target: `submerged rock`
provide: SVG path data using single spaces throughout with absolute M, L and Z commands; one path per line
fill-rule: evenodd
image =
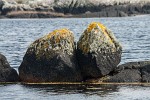
M 73 33 L 67 29 L 59 29 L 61 30 L 56 30 L 49 34 L 37 40 L 33 43 L 30 46 L 27 51 L 25 55 L 22 63 L 19 68 L 19 75 L 21 79 L 21 81 L 26 82 L 68 82 L 66 81 L 72 82 L 81 81 L 82 79 L 81 75 L 80 70 L 77 63 L 76 58 L 75 46 Z
M 1 54 L 0 55 L 0 82 L 18 82 L 19 81 L 19 77 L 15 69 L 11 68 L 5 56 Z
M 93 78 L 100 77 L 104 76 L 108 74 L 115 69 L 120 62 L 121 58 L 122 48 L 121 46 L 114 36 L 113 33 L 102 24 L 97 22 L 92 22 L 84 32 L 80 38 L 77 44 L 77 52 L 79 64 L 81 68 L 83 74 L 85 78 Z

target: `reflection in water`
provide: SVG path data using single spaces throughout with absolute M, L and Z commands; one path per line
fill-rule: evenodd
M 112 92 L 117 92 L 117 85 L 22 85 L 26 88 L 31 89 L 35 91 L 36 91 L 41 94 L 60 95 L 69 94 L 67 95 L 72 94 L 82 94 L 89 95 L 93 95 L 93 94 L 101 96 L 106 95 Z
M 12 84 L 8 85 L 4 84 L 6 85 L 0 85 L 0 100 L 12 100 L 13 97 L 13 99 L 30 100 L 37 100 L 41 99 L 46 100 L 85 100 L 97 100 L 101 99 L 106 100 L 144 100 L 149 100 L 150 98 L 149 96 L 150 92 L 150 86 L 144 84 L 144 86 L 142 85 L 112 85 L 114 84 L 108 85 L 30 85 Z
M 149 100 L 150 98 L 149 96 L 150 92 L 150 87 L 146 86 L 134 85 L 27 85 L 16 84 L 12 85 L 0 85 L 0 100 L 9 100 L 16 99 L 18 100 L 18 98 L 22 100 L 35 100 L 39 99 L 48 100 L 101 100 L 99 99 L 106 100 Z

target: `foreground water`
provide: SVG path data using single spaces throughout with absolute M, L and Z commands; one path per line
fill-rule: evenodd
M 43 86 L 35 85 L 31 86 L 23 85 L 5 85 L 7 86 L 1 85 L 0 88 L 0 99 L 3 100 L 25 100 L 149 100 L 150 98 L 149 93 L 150 95 L 150 87 L 144 86 L 134 86 L 124 85 L 120 86 L 116 85 L 94 85 L 96 86 L 90 85 L 91 86 L 85 85 L 81 85 L 83 86 L 77 85 L 71 85 L 67 86 L 63 85 L 51 85 Z
M 115 35 L 121 43 L 123 47 L 123 51 L 121 64 L 126 62 L 146 60 L 150 60 L 150 15 L 145 15 L 143 16 L 130 17 L 120 18 L 90 18 L 82 19 L 84 18 L 58 19 L 0 19 L 0 53 L 4 54 L 13 68 L 18 69 L 19 66 L 28 47 L 33 41 L 56 29 L 63 28 L 68 28 L 74 32 L 75 36 L 75 40 L 77 41 L 83 31 L 84 31 L 88 24 L 94 21 L 101 22 L 114 32 Z M 88 99 L 93 100 L 105 99 L 120 100 L 132 99 L 137 100 L 145 99 L 146 100 L 150 99 L 150 86 L 136 86 L 120 85 L 122 86 L 114 85 L 99 85 L 95 86 L 75 85 L 68 86 L 62 85 L 36 86 L 38 85 L 28 86 L 17 84 L 14 85 L 0 85 L 0 99 L 13 99 L 18 100 L 22 99 L 26 100 L 48 99 L 57 100 L 61 99 L 68 100 L 72 99 L 73 100 L 83 99 L 84 100 Z

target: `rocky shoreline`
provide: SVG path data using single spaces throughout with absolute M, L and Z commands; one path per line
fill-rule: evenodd
M 105 26 L 101 23 L 97 22 L 91 22 L 82 34 L 78 42 L 75 44 L 74 36 L 73 32 L 67 29 L 59 29 L 52 32 L 36 40 L 29 46 L 21 64 L 19 67 L 19 74 L 12 68 L 10 66 L 5 56 L 0 54 L 0 82 L 4 83 L 11 82 L 32 83 L 38 84 L 43 83 L 58 83 L 56 82 L 62 83 L 69 82 L 76 83 L 76 82 L 93 84 L 100 83 L 139 83 L 150 83 L 150 61 L 129 62 L 125 64 L 119 65 L 120 61 L 121 61 L 122 47 L 111 31 Z
M 1 0 L 0 3 L 0 18 L 56 18 L 61 17 L 65 18 L 75 17 L 83 18 L 94 17 L 121 17 L 137 15 L 146 14 L 150 14 L 150 2 L 148 1 L 142 2 L 136 2 L 132 3 L 128 2 L 115 2 L 107 4 L 108 3 L 102 3 L 98 1 L 86 0 L 88 1 L 82 0 L 66 0 L 66 2 L 65 2 L 62 0 L 53 1 L 48 3 L 47 1 L 46 3 L 40 2 L 41 3 L 33 2 L 34 3 L 26 2 L 18 2 L 14 0 L 8 1 L 10 0 Z

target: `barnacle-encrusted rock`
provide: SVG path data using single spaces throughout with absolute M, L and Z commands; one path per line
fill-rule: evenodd
M 92 78 L 101 77 L 108 74 L 112 71 L 113 71 L 116 66 L 120 63 L 121 58 L 122 48 L 121 46 L 114 36 L 110 30 L 106 28 L 103 24 L 96 22 L 92 22 L 84 32 L 80 38 L 77 44 L 78 54 L 77 52 L 79 64 L 81 68 L 83 74 L 85 78 Z
M 10 66 L 5 56 L 1 54 L 0 55 L 0 82 L 18 82 L 19 81 L 19 77 L 16 70 L 10 67 Z
M 61 30 L 56 30 L 49 34 L 37 40 L 33 43 L 30 46 L 27 51 L 25 55 L 22 63 L 19 68 L 19 75 L 22 81 L 27 82 L 64 82 L 68 81 L 70 82 L 81 81 L 82 79 L 81 75 L 80 70 L 76 61 L 75 46 L 74 41 L 74 37 L 72 32 L 67 29 L 59 29 Z

